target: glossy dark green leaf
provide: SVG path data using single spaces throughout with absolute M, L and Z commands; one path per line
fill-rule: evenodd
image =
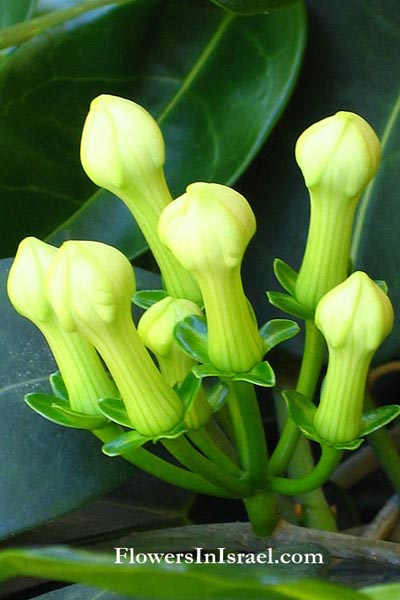
M 219 383 L 214 384 L 211 388 L 207 390 L 207 401 L 211 408 L 213 412 L 217 412 L 221 409 L 225 402 L 229 393 L 229 389 L 227 385 L 226 385 L 221 382 L 217 382 Z
M 37 413 L 48 420 L 61 426 L 92 431 L 103 427 L 107 424 L 107 420 L 101 416 L 95 416 L 77 412 L 69 408 L 69 403 L 53 396 L 41 393 L 27 393 L 24 399 L 28 406 Z
M 167 297 L 168 293 L 164 290 L 142 290 L 135 293 L 133 297 L 133 301 L 135 305 L 145 310 L 157 302 Z
M 134 472 L 133 468 L 122 460 L 106 458 L 101 452 L 101 446 L 94 436 L 88 432 L 68 429 L 52 424 L 33 412 L 23 401 L 24 395 L 31 392 L 51 393 L 47 377 L 57 369 L 42 336 L 32 324 L 18 315 L 11 306 L 5 294 L 6 279 L 10 261 L 4 259 L 0 264 L 0 303 L 1 325 L 0 349 L 0 454 L 2 458 L 0 470 L 0 539 L 38 525 L 76 508 L 115 487 Z M 142 270 L 137 270 L 138 285 L 149 288 L 154 280 L 155 286 L 159 285 L 157 278 L 144 276 Z
M 281 8 L 285 6 L 293 4 L 296 0 L 210 0 L 221 7 L 242 15 L 250 15 L 269 12 L 269 11 Z
M 293 321 L 285 319 L 273 319 L 264 324 L 259 331 L 263 340 L 265 353 L 267 353 L 273 348 L 281 343 L 294 337 L 300 330 L 299 325 Z
M 198 317 L 192 316 L 186 318 L 177 324 L 174 330 L 174 335 L 184 352 L 197 361 L 205 363 L 208 363 L 209 359 L 207 349 L 207 325 L 204 319 Z
M 304 320 L 311 319 L 313 318 L 313 312 L 309 309 L 301 304 L 293 297 L 281 292 L 273 291 L 269 291 L 267 294 L 268 299 L 271 304 L 277 308 L 291 315 Z
M 1 0 L 0 5 L 0 30 L 9 27 L 25 20 L 30 17 L 36 4 L 35 0 L 14 0 L 10 2 L 6 0 Z
M 394 405 L 386 405 L 374 409 L 363 414 L 360 435 L 362 437 L 370 434 L 389 423 L 399 416 L 400 412 L 400 406 Z
M 157 565 L 157 559 L 153 553 L 153 565 L 150 559 L 144 564 L 114 564 L 115 555 L 102 555 L 65 548 L 47 547 L 39 549 L 7 550 L 0 552 L 0 581 L 16 575 L 27 575 L 73 582 L 82 582 L 138 598 L 152 598 L 162 600 L 174 600 L 192 598 L 196 600 L 212 600 L 213 598 L 267 600 L 334 600 L 338 598 L 345 600 L 362 600 L 363 594 L 336 584 L 314 579 L 291 580 L 286 569 L 278 575 L 274 574 L 274 566 L 262 564 L 231 565 L 209 564 L 168 564 L 175 560 L 172 554 L 167 561 Z M 129 560 L 129 549 L 127 555 Z
M 400 227 L 400 213 L 397 209 L 400 171 L 400 157 L 397 149 L 400 107 L 397 82 L 397 65 L 400 52 L 400 39 L 397 25 L 400 20 L 400 4 L 392 0 L 357 0 L 340 4 L 340 9 L 335 10 L 329 1 L 309 0 L 307 4 L 309 19 L 309 41 L 306 57 L 293 101 L 257 160 L 241 182 L 240 189 L 250 199 L 258 221 L 258 229 L 252 255 L 248 257 L 245 274 L 246 289 L 260 319 L 266 320 L 278 314 L 263 302 L 261 289 L 273 289 L 276 285 L 271 266 L 274 258 L 279 256 L 297 269 L 300 265 L 307 233 L 309 214 L 309 200 L 302 176 L 295 162 L 294 149 L 297 138 L 304 129 L 313 123 L 340 110 L 349 110 L 360 114 L 373 126 L 384 141 L 382 163 L 379 175 L 362 202 L 356 218 L 355 240 L 353 246 L 355 268 L 365 270 L 375 279 L 383 278 L 387 281 L 390 296 L 398 313 L 400 306 L 400 245 L 397 240 Z M 400 320 L 396 319 L 394 333 L 384 343 L 377 360 L 398 356 L 400 348 Z M 291 345 L 301 348 L 300 338 Z
M 54 395 L 63 400 L 68 400 L 68 393 L 61 375 L 58 370 L 49 376 L 49 382 Z
M 120 202 L 106 194 L 98 192 L 85 175 L 79 163 L 79 144 L 81 128 L 92 98 L 101 93 L 119 94 L 142 103 L 158 119 L 166 138 L 167 154 L 167 177 L 174 195 L 181 193 L 187 184 L 195 180 L 233 181 L 250 161 L 273 126 L 290 94 L 301 61 L 305 30 L 305 17 L 302 0 L 269 16 L 239 18 L 203 0 L 179 1 L 137 0 L 122 6 L 115 6 L 92 12 L 50 30 L 23 44 L 2 63 L 0 70 L 1 111 L 0 184 L 2 189 L 0 254 L 12 254 L 19 239 L 28 234 L 56 241 L 69 237 L 88 237 L 112 242 L 131 256 L 138 253 L 143 244 Z
M 104 416 L 110 420 L 120 425 L 131 428 L 132 426 L 123 401 L 119 398 L 103 398 L 99 400 L 99 407 Z
M 139 448 L 149 441 L 151 439 L 148 437 L 143 435 L 136 431 L 129 431 L 118 436 L 112 440 L 103 445 L 102 450 L 105 455 L 112 457 L 119 456 L 129 451 Z

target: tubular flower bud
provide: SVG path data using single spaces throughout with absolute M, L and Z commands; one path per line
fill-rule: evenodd
M 313 311 L 323 295 L 347 277 L 351 237 L 355 211 L 358 201 L 377 171 L 381 153 L 380 143 L 374 131 L 366 121 L 354 113 L 341 111 L 312 125 L 299 137 L 296 147 L 296 159 L 301 170 L 310 193 L 311 213 L 306 249 L 296 285 L 296 298 Z
M 186 193 L 177 199 L 163 211 L 159 224 L 159 237 L 186 269 L 194 274 L 198 281 L 203 297 L 208 323 L 208 352 L 211 361 L 217 369 L 226 372 L 246 372 L 261 360 L 263 352 L 261 339 L 242 286 L 240 268 L 244 252 L 256 228 L 255 217 L 245 198 L 230 188 L 219 184 L 195 183 L 187 187 Z
M 129 100 L 111 95 L 101 95 L 93 100 L 83 130 L 81 144 L 81 160 L 84 170 L 93 182 L 117 195 L 126 205 L 133 215 L 144 235 L 159 265 L 167 289 L 172 296 L 192 299 L 199 302 L 201 298 L 196 282 L 163 247 L 157 235 L 157 223 L 162 210 L 170 203 L 172 199 L 165 180 L 163 169 L 165 159 L 164 142 L 161 131 L 152 116 L 141 106 Z
M 328 368 L 322 391 L 321 401 L 314 418 L 314 425 L 317 432 L 325 439 L 332 442 L 344 442 L 356 438 L 359 434 L 368 369 L 373 355 L 393 328 L 393 309 L 390 301 L 384 292 L 363 272 L 355 272 L 344 282 L 337 286 L 325 295 L 318 305 L 316 313 L 316 325 L 322 332 L 328 344 L 329 356 Z
M 164 378 L 171 387 L 182 381 L 196 363 L 193 359 L 184 353 L 174 338 L 174 329 L 177 324 L 188 316 L 202 316 L 202 312 L 196 304 L 188 300 L 167 297 L 151 306 L 143 315 L 138 323 L 138 333 L 146 347 L 152 351 L 156 358 Z M 211 416 L 211 411 L 201 389 L 191 408 L 185 416 L 185 422 L 189 429 L 196 429 L 205 424 Z
M 135 290 L 135 277 L 128 259 L 115 248 L 97 242 L 69 241 L 64 243 L 49 271 L 47 281 L 47 293 L 53 308 L 62 326 L 68 331 L 77 331 L 95 346 L 105 362 L 119 390 L 133 427 L 144 435 L 153 436 L 167 432 L 181 421 L 183 412 L 180 400 L 163 379 L 143 345 L 131 318 L 131 298 Z
M 33 322 L 44 336 L 53 354 L 61 374 L 68 393 L 71 409 L 88 414 L 100 414 L 97 404 L 99 398 L 115 395 L 115 388 L 113 383 L 107 375 L 95 350 L 92 345 L 76 333 L 67 333 L 60 325 L 46 297 L 45 284 L 45 278 L 48 271 L 57 254 L 57 249 L 33 237 L 27 237 L 20 244 L 8 278 L 8 295 L 14 307 L 20 314 Z

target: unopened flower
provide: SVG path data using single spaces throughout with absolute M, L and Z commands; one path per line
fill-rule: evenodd
M 60 325 L 46 296 L 45 281 L 47 273 L 57 254 L 57 249 L 52 246 L 32 237 L 27 237 L 20 244 L 8 278 L 7 288 L 9 297 L 14 307 L 20 314 L 33 322 L 43 334 L 54 356 L 67 390 L 71 409 L 88 414 L 100 414 L 97 403 L 98 399 L 115 395 L 115 386 L 106 373 L 93 346 L 77 333 L 67 333 Z
M 199 302 L 201 298 L 196 282 L 163 247 L 157 235 L 157 222 L 162 211 L 172 200 L 165 180 L 163 168 L 165 160 L 164 142 L 161 131 L 152 116 L 141 106 L 129 100 L 111 95 L 101 95 L 93 100 L 83 129 L 81 145 L 81 161 L 84 169 L 93 182 L 117 195 L 129 208 L 143 233 L 159 265 L 166 287 L 170 294 L 176 297 L 188 298 Z
M 216 368 L 226 372 L 244 372 L 249 370 L 262 359 L 262 343 L 255 320 L 243 291 L 240 271 L 243 254 L 256 229 L 255 217 L 248 203 L 242 195 L 230 188 L 219 184 L 195 183 L 189 186 L 184 194 L 173 202 L 163 211 L 159 224 L 159 234 L 161 239 L 186 269 L 194 274 L 198 281 L 202 292 L 208 322 L 208 351 L 210 359 Z
M 393 326 L 393 308 L 387 295 L 363 272 L 355 272 L 345 281 L 326 294 L 319 303 L 316 312 L 316 325 L 322 332 L 327 342 L 329 353 L 328 368 L 322 390 L 321 400 L 314 419 L 315 429 L 321 437 L 331 442 L 342 442 L 354 439 L 359 435 L 367 375 L 370 363 L 374 353 L 391 331 Z
M 313 310 L 324 294 L 347 277 L 351 236 L 355 210 L 358 201 L 376 172 L 379 164 L 381 152 L 380 143 L 374 131 L 364 119 L 354 113 L 341 111 L 312 125 L 299 137 L 296 147 L 296 158 L 310 193 L 311 215 L 306 248 L 296 286 L 296 297 L 303 304 Z
M 47 292 L 54 310 L 62 326 L 68 331 L 77 331 L 95 346 L 105 362 L 119 390 L 133 427 L 144 435 L 154 436 L 167 432 L 180 423 L 183 411 L 180 400 L 173 390 L 166 384 L 140 339 L 131 317 L 131 299 L 135 289 L 135 279 L 133 270 L 127 258 L 115 248 L 98 242 L 68 241 L 61 248 L 55 261 L 52 265 L 47 278 Z
M 179 322 L 190 316 L 202 316 L 202 312 L 196 304 L 188 300 L 167 297 L 151 306 L 142 316 L 138 325 L 138 333 L 146 347 L 150 349 L 157 359 L 161 372 L 168 384 L 172 387 L 177 383 L 181 383 L 195 364 L 194 360 L 184 353 L 178 344 L 174 336 L 174 329 Z M 185 416 L 185 423 L 189 429 L 197 429 L 208 421 L 211 415 L 211 411 L 206 400 L 202 389 L 200 389 L 198 395 L 190 409 Z

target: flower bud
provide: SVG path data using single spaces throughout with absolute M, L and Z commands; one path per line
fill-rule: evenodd
M 43 334 L 53 354 L 61 374 L 68 393 L 70 405 L 73 410 L 88 414 L 100 414 L 97 403 L 99 398 L 115 395 L 115 387 L 108 377 L 94 348 L 76 333 L 67 333 L 60 325 L 46 296 L 45 281 L 47 273 L 57 254 L 57 249 L 33 237 L 29 237 L 23 240 L 20 244 L 8 278 L 8 294 L 14 307 L 20 314 L 33 322 Z
M 98 242 L 70 241 L 64 243 L 49 271 L 47 281 L 47 293 L 53 308 L 61 324 L 69 331 L 78 331 L 95 346 L 106 364 L 119 390 L 133 427 L 144 435 L 155 436 L 169 431 L 181 422 L 183 409 L 179 398 L 162 378 L 140 339 L 131 318 L 131 298 L 135 290 L 135 279 L 133 270 L 127 258 L 115 248 Z
M 298 300 L 313 311 L 321 297 L 333 287 L 345 279 L 347 275 L 352 228 L 357 202 L 376 172 L 379 164 L 381 152 L 380 143 L 374 131 L 366 121 L 354 113 L 341 111 L 312 125 L 299 137 L 296 147 L 296 159 L 301 170 L 310 193 L 311 207 L 311 215 L 306 249 L 296 285 L 296 295 Z
M 167 297 L 151 306 L 142 316 L 138 325 L 138 333 L 146 347 L 150 349 L 157 359 L 163 377 L 171 387 L 182 381 L 196 363 L 193 359 L 184 353 L 174 338 L 174 330 L 177 324 L 185 318 L 193 315 L 202 316 L 202 312 L 196 304 L 187 300 Z M 208 421 L 211 415 L 211 411 L 204 396 L 203 390 L 200 389 L 196 399 L 185 416 L 185 423 L 189 429 L 197 429 Z
M 178 297 L 187 297 L 196 301 L 201 301 L 200 293 L 194 280 L 165 249 L 158 239 L 157 230 L 158 219 L 164 207 L 170 203 L 172 199 L 164 178 L 163 166 L 165 161 L 164 141 L 160 130 L 155 120 L 143 107 L 129 100 L 111 95 L 101 95 L 93 100 L 82 132 L 81 149 L 81 161 L 84 169 L 93 182 L 117 195 L 127 206 L 133 215 L 144 235 L 159 265 L 167 289 L 171 295 Z
M 331 442 L 343 442 L 351 440 L 358 436 L 360 429 L 367 375 L 372 356 L 392 330 L 393 324 L 393 309 L 389 299 L 383 291 L 363 272 L 355 272 L 345 281 L 326 294 L 319 303 L 316 312 L 316 325 L 322 332 L 327 342 L 329 353 L 328 368 L 322 391 L 321 400 L 314 419 L 314 426 L 321 437 Z
M 262 359 L 262 342 L 254 319 L 243 291 L 240 273 L 241 264 L 244 252 L 256 228 L 255 217 L 245 198 L 231 188 L 218 184 L 196 183 L 188 186 L 186 193 L 177 199 L 164 210 L 159 221 L 159 237 L 185 268 L 196 276 L 202 292 L 208 323 L 208 354 L 214 366 L 224 372 L 244 372 L 249 370 Z

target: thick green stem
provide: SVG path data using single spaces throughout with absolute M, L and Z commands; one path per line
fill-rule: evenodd
M 214 485 L 199 475 L 172 464 L 142 448 L 138 448 L 127 452 L 121 456 L 126 460 L 135 466 L 156 477 L 170 484 L 181 487 L 195 493 L 200 493 L 220 497 L 228 498 L 231 495 L 224 490 Z M 108 442 L 122 433 L 122 429 L 116 425 L 109 424 L 108 426 L 93 432 L 96 437 L 104 443 Z
M 298 479 L 289 479 L 277 477 L 271 479 L 271 486 L 273 491 L 280 494 L 291 496 L 308 493 L 319 487 L 328 480 L 341 459 L 343 453 L 334 449 L 329 446 L 323 446 L 320 460 L 308 474 Z
M 301 393 L 311 398 L 313 397 L 318 380 L 322 364 L 324 352 L 324 340 L 322 335 L 315 325 L 313 321 L 306 321 L 305 344 L 303 358 L 296 390 Z M 280 475 L 285 472 L 292 457 L 296 449 L 300 436 L 300 431 L 292 419 L 288 416 L 279 441 L 269 461 L 269 471 L 271 475 Z

